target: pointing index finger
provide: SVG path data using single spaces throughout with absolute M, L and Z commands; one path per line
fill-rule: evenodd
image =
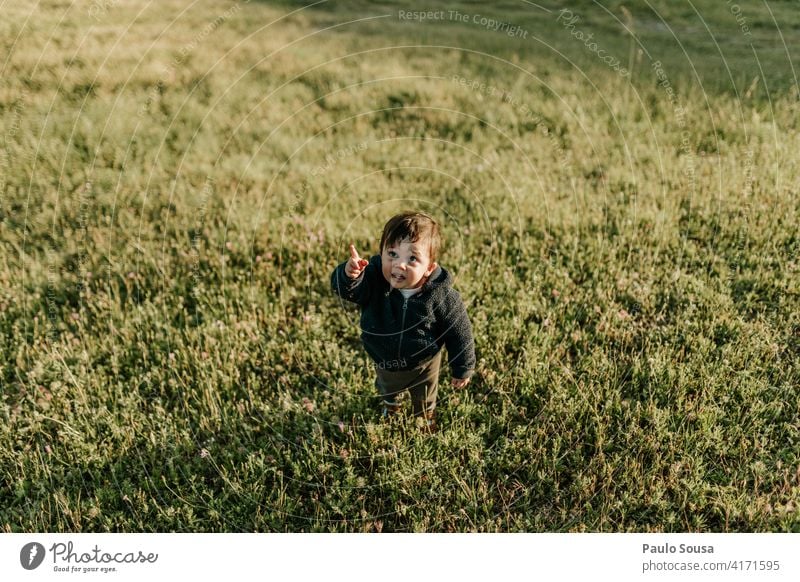
M 357 261 L 361 259 L 353 244 L 350 245 L 350 250 L 351 258 L 352 258 Z

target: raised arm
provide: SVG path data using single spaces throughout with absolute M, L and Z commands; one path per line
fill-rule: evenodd
M 365 281 L 370 273 L 367 273 L 375 268 L 370 266 L 368 261 L 360 257 L 353 244 L 350 244 L 350 257 L 335 268 L 331 276 L 331 285 L 334 292 L 344 299 L 365 306 L 369 296 L 369 284 Z

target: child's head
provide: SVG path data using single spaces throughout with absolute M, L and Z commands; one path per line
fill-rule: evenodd
M 419 212 L 404 212 L 391 218 L 385 225 L 380 244 L 383 275 L 393 288 L 412 289 L 421 286 L 437 266 L 436 262 L 441 245 L 441 237 L 438 224 L 429 215 Z

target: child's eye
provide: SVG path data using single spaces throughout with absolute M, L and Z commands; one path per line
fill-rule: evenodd
M 394 258 L 398 255 L 393 251 L 389 251 L 388 254 L 390 257 Z
M 410 258 L 410 262 L 413 262 L 417 260 L 417 258 L 413 256 L 411 257 Z

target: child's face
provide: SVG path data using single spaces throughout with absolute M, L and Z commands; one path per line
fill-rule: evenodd
M 438 265 L 430 260 L 429 241 L 423 240 L 412 242 L 405 238 L 395 243 L 387 245 L 382 252 L 382 269 L 383 275 L 393 289 L 413 289 L 421 286 Z

